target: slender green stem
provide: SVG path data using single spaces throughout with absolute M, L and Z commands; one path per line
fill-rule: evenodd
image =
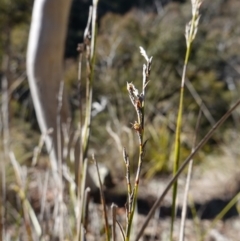
M 173 174 L 174 176 L 179 168 L 180 150 L 180 138 L 182 115 L 183 104 L 184 88 L 182 87 L 181 86 L 180 102 L 178 115 L 177 122 L 176 134 L 175 143 L 175 150 L 174 163 Z M 178 182 L 176 181 L 173 186 L 172 206 L 171 219 L 171 233 L 170 240 L 172 240 L 173 236 L 174 223 L 176 212 L 176 208 L 177 192 Z
M 86 28 L 84 34 L 84 43 L 80 50 L 81 51 L 80 56 L 80 61 L 82 57 L 82 52 L 85 50 L 87 79 L 86 80 L 86 104 L 85 117 L 83 129 L 82 134 L 80 137 L 80 158 L 77 175 L 82 174 L 82 178 L 77 177 L 78 195 L 79 202 L 84 203 L 80 200 L 84 197 L 85 183 L 85 177 L 87 170 L 83 173 L 81 169 L 82 167 L 83 160 L 85 160 L 87 156 L 89 140 L 90 139 L 91 123 L 92 117 L 91 115 L 92 105 L 93 87 L 94 71 L 96 43 L 96 22 L 97 6 L 98 0 L 94 0 L 93 5 L 89 10 L 89 17 Z M 77 237 L 78 241 L 82 236 L 81 232 L 82 230 L 81 225 L 82 215 L 79 215 L 78 220 L 78 224 Z M 79 68 L 79 84 L 80 86 L 81 71 Z M 82 113 L 81 105 L 80 108 L 80 121 L 82 117 L 81 115 Z M 79 213 L 82 214 L 82 205 L 80 205 L 80 209 Z M 91 30 L 90 29 L 90 23 L 92 23 Z M 82 184 L 84 183 L 84 186 L 80 185 Z M 91 37 L 91 43 L 90 40 L 90 35 Z
M 130 213 L 132 202 L 132 188 L 130 176 L 130 168 L 129 157 L 127 153 L 125 147 L 123 150 L 123 155 L 126 167 L 126 174 L 127 188 L 128 196 L 127 213 L 127 220 L 131 219 L 130 218 L 130 215 L 131 211 Z
M 83 160 L 86 157 L 88 148 L 90 134 L 91 126 L 91 122 L 92 118 L 91 114 L 92 106 L 93 86 L 94 72 L 94 68 L 96 56 L 96 41 L 97 31 L 96 20 L 97 8 L 98 0 L 94 0 L 93 2 L 92 17 L 92 31 L 91 44 L 90 42 L 87 46 L 86 60 L 87 58 L 87 74 L 88 72 L 86 91 L 86 98 L 87 102 L 86 107 L 85 117 L 84 132 L 82 140 L 83 142 L 82 147 L 82 151 L 84 156 Z
M 98 179 L 99 183 L 100 192 L 101 202 L 102 203 L 104 219 L 105 223 L 105 227 L 106 241 L 110 241 L 110 232 L 108 219 L 106 205 L 105 199 L 103 191 L 103 187 L 100 175 L 98 164 L 93 154 L 93 160 L 95 164 L 97 172 Z
M 130 239 L 130 233 L 131 233 L 133 217 L 134 215 L 137 201 L 138 193 L 139 182 L 141 169 L 143 158 L 143 137 L 144 131 L 142 127 L 141 129 L 141 133 L 139 133 L 139 142 L 140 140 L 139 147 L 139 152 L 138 167 L 135 180 L 134 188 L 130 198 L 132 203 L 131 205 L 131 209 L 129 211 L 129 216 L 127 226 L 126 237 L 126 241 L 129 241 Z M 144 111 L 143 112 L 144 114 Z
M 140 174 L 142 163 L 142 155 L 143 151 L 142 149 L 142 145 L 140 145 L 140 151 L 139 149 L 140 156 L 139 154 L 138 168 L 136 176 L 135 183 L 132 195 L 132 202 L 131 209 L 129 215 L 127 226 L 126 237 L 126 241 L 128 241 L 130 240 L 130 236 L 132 227 L 132 223 L 135 211 L 137 201 L 138 193 L 139 182 Z
M 176 132 L 175 141 L 174 148 L 175 146 L 174 155 L 174 156 L 173 176 L 176 174 L 179 168 L 180 156 L 181 137 L 182 119 L 183 110 L 184 90 L 186 74 L 187 67 L 191 50 L 192 41 L 193 41 L 197 25 L 196 26 L 196 21 L 198 17 L 197 15 L 193 15 L 192 18 L 190 26 L 190 30 L 187 29 L 186 38 L 187 46 L 184 63 L 182 76 L 180 94 L 179 106 L 177 119 Z M 170 240 L 173 241 L 174 222 L 176 214 L 176 208 L 177 192 L 178 184 L 177 179 L 173 186 L 172 201 L 171 223 L 170 234 Z

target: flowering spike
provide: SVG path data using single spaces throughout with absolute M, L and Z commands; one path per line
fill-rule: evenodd
M 147 55 L 145 49 L 144 51 L 143 47 L 140 46 L 139 49 L 140 47 L 140 52 L 142 56 L 146 59 L 147 62 L 149 62 L 149 59 Z

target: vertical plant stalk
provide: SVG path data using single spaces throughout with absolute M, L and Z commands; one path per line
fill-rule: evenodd
M 97 8 L 98 0 L 93 0 L 92 14 L 91 23 L 92 23 L 91 30 L 91 35 L 90 37 L 89 32 L 85 31 L 84 36 L 84 41 L 86 46 L 87 74 L 86 98 L 87 103 L 86 106 L 85 119 L 83 131 L 82 146 L 82 152 L 85 158 L 87 154 L 89 139 L 90 135 L 91 123 L 92 97 L 93 89 L 94 67 L 96 54 L 96 36 L 97 28 L 96 24 L 97 12 Z M 91 42 L 89 41 L 90 39 L 88 38 L 91 38 Z
M 88 159 L 85 159 L 83 165 L 83 170 L 81 170 L 82 175 L 81 182 L 81 187 L 79 188 L 80 192 L 78 194 L 78 202 L 77 221 L 77 241 L 84 240 L 82 237 L 83 237 L 83 235 L 82 231 L 83 227 L 81 223 L 82 223 L 82 215 L 84 211 L 84 196 L 86 181 L 87 170 L 88 164 Z
M 64 83 L 65 82 L 61 81 L 60 84 L 58 96 L 58 100 L 57 119 L 57 133 L 58 159 L 58 164 L 59 184 L 59 195 L 58 199 L 60 207 L 59 214 L 60 218 L 59 227 L 60 233 L 59 231 L 60 241 L 63 241 L 64 237 L 64 232 L 63 234 L 64 229 L 63 224 L 63 189 L 62 170 L 63 166 L 62 159 L 62 140 L 61 135 L 62 137 L 61 119 L 62 101 L 63 97 Z
M 97 173 L 99 184 L 100 193 L 102 206 L 103 210 L 104 219 L 105 223 L 105 228 L 106 240 L 109 241 L 110 241 L 110 234 L 108 218 L 106 206 L 105 197 L 104 197 L 102 181 L 100 175 L 98 164 L 94 156 L 94 154 L 92 157 L 96 167 Z
M 82 120 L 83 115 L 82 110 L 82 97 L 81 93 L 82 75 L 82 62 L 84 50 L 84 44 L 78 44 L 77 51 L 79 52 L 78 69 L 78 80 L 77 85 L 78 91 L 79 111 L 79 119 L 78 128 L 73 138 L 72 149 L 71 147 L 70 157 L 73 163 L 74 161 L 75 163 L 75 166 L 77 173 L 75 173 L 75 179 L 77 183 L 79 179 L 77 176 L 80 172 L 82 167 L 83 155 L 80 154 L 80 156 L 76 158 L 79 158 L 79 160 L 75 160 L 75 153 L 74 155 L 75 149 L 75 145 L 79 142 L 80 153 L 81 153 L 81 148 L 82 136 L 81 134 L 83 121 Z M 89 25 L 91 14 L 91 8 L 90 6 L 89 12 L 89 16 L 87 26 Z M 76 162 L 79 161 L 78 165 Z
M 83 218 L 83 226 L 85 230 L 87 230 L 88 220 L 89 213 L 87 212 L 89 211 L 88 206 L 89 208 L 90 192 L 91 190 L 88 186 L 85 190 L 84 195 L 84 203 L 82 211 L 83 210 L 82 220 Z
M 89 99 L 90 93 L 89 95 L 90 89 L 90 84 L 92 83 L 90 79 L 91 74 L 90 61 L 91 63 L 90 56 L 90 42 L 91 38 L 90 31 L 90 25 L 92 20 L 93 8 L 94 7 L 90 6 L 89 11 L 89 13 L 87 25 L 84 32 L 84 42 L 82 46 L 82 53 L 80 53 L 79 68 L 81 67 L 82 56 L 83 52 L 86 60 L 86 69 L 87 73 L 86 86 L 86 101 L 85 118 L 80 139 L 81 151 L 81 157 L 82 161 L 86 156 L 86 152 L 88 140 L 87 123 L 91 123 L 91 99 Z M 82 97 L 80 96 L 80 92 L 81 70 L 79 70 L 79 97 Z M 82 122 L 82 107 L 80 104 L 80 121 Z M 89 127 L 89 134 L 90 132 L 90 125 Z
M 127 153 L 126 152 L 125 147 L 123 150 L 123 157 L 125 162 L 126 168 L 126 173 L 127 189 L 128 196 L 127 207 L 127 221 L 130 217 L 130 213 L 131 215 L 130 209 L 131 211 L 132 197 L 132 187 L 130 177 L 130 170 L 129 157 Z
M 112 240 L 115 241 L 116 241 L 116 214 L 117 216 L 116 212 L 117 206 L 114 204 L 111 205 L 112 221 Z
M 193 159 L 189 162 L 188 171 L 188 172 L 186 180 L 186 184 L 185 188 L 183 204 L 181 220 L 180 233 L 179 237 L 179 241 L 184 241 L 185 233 L 185 225 L 187 209 L 188 197 L 189 190 L 192 173 L 193 163 Z M 195 134 L 193 140 L 192 152 L 194 152 L 195 144 L 196 146 L 197 134 L 199 129 L 201 116 L 202 113 L 201 108 L 199 112 L 199 113 L 195 130 Z
M 83 146 L 83 140 L 87 141 L 86 133 L 83 131 L 86 129 L 83 125 L 83 130 L 82 128 L 83 120 L 82 122 L 83 117 L 82 106 L 81 87 L 82 75 L 82 61 L 83 55 L 85 52 L 87 48 L 86 44 L 89 44 L 88 36 L 89 34 L 89 30 L 92 18 L 92 5 L 91 7 L 90 5 L 88 18 L 87 25 L 84 32 L 84 42 L 83 44 L 79 44 L 77 49 L 79 52 L 78 76 L 79 108 L 79 116 L 80 116 L 78 129 L 79 135 L 79 145 L 80 153 L 79 160 L 75 160 L 75 179 L 77 186 L 77 210 L 76 214 L 77 222 L 77 238 L 76 236 L 77 241 L 83 240 L 82 224 L 82 216 L 84 204 L 83 200 L 84 194 L 85 184 L 87 172 L 87 166 L 88 162 L 87 158 L 83 164 L 83 160 L 85 159 L 85 150 Z M 74 161 L 74 145 L 77 143 L 78 137 L 76 134 L 74 138 L 73 142 L 72 155 Z M 86 119 L 84 123 L 85 125 L 86 123 Z M 86 116 L 85 119 L 87 118 Z
M 187 24 L 185 33 L 186 43 L 186 47 L 187 45 L 186 51 L 183 69 L 181 83 L 180 96 L 178 114 L 177 119 L 176 132 L 174 148 L 175 147 L 174 153 L 174 157 L 173 176 L 176 174 L 179 168 L 180 154 L 180 149 L 181 139 L 180 139 L 182 124 L 183 103 L 184 97 L 184 90 L 186 74 L 187 67 L 191 50 L 192 43 L 195 37 L 197 32 L 199 19 L 200 19 L 199 10 L 201 4 L 201 0 L 192 0 L 192 20 Z M 171 223 L 170 236 L 170 240 L 173 241 L 174 222 L 176 214 L 176 210 L 177 190 L 178 184 L 177 179 L 173 186 L 172 201 Z
M 8 82 L 6 77 L 5 75 L 2 79 L 2 101 L 1 110 L 2 126 L 1 126 L 3 145 L 3 155 L 1 156 L 0 165 L 0 179 L 1 177 L 0 184 L 0 240 L 3 241 L 5 238 L 5 217 L 6 209 L 5 211 L 6 193 L 6 182 L 5 163 L 6 163 L 8 159 L 9 147 L 9 129 L 8 120 L 9 122 L 8 113 L 9 115 L 8 106 Z
M 79 205 L 77 219 L 77 240 L 80 240 L 82 236 L 82 229 L 81 225 L 82 219 L 83 198 L 84 194 L 83 190 L 85 190 L 85 183 L 87 172 L 87 165 L 83 164 L 83 160 L 87 160 L 87 156 L 88 146 L 90 136 L 91 122 L 92 96 L 93 81 L 94 75 L 95 54 L 96 34 L 96 22 L 97 8 L 98 0 L 93 0 L 93 6 L 90 6 L 89 10 L 89 14 L 88 18 L 87 25 L 84 32 L 84 43 L 78 46 L 79 55 L 78 82 L 79 99 L 80 121 L 79 127 L 80 139 L 80 151 L 79 162 L 76 169 L 75 178 L 77 182 L 77 186 L 78 204 Z M 82 61 L 83 55 L 85 52 L 87 77 L 86 82 L 86 102 L 85 119 L 82 127 L 82 117 L 81 92 L 81 81 Z M 89 30 L 91 25 L 91 31 Z M 84 172 L 82 169 L 83 166 Z
M 146 142 L 143 141 L 144 131 L 144 113 L 145 103 L 146 87 L 149 81 L 150 71 L 151 69 L 152 57 L 148 57 L 144 49 L 140 46 L 140 52 L 148 63 L 143 65 L 143 74 L 142 93 L 139 92 L 132 83 L 127 83 L 127 91 L 128 89 L 130 99 L 136 111 L 137 115 L 137 121 L 133 124 L 133 128 L 136 132 L 138 137 L 139 145 L 139 152 L 138 165 L 135 180 L 134 187 L 131 191 L 131 185 L 128 184 L 128 195 L 127 216 L 126 239 L 126 241 L 129 241 L 132 228 L 133 218 L 135 211 L 138 193 L 139 183 L 140 176 L 144 153 L 145 146 Z M 125 159 L 126 164 L 127 157 L 123 159 Z M 128 176 L 127 179 L 131 179 Z
M 83 121 L 82 100 L 81 88 L 82 82 L 82 64 L 83 56 L 85 49 L 85 44 L 83 43 L 79 43 L 77 47 L 77 51 L 79 52 L 78 66 L 77 87 L 78 92 L 79 110 L 79 121 L 77 130 L 74 135 L 70 152 L 70 161 L 75 164 L 75 179 L 78 189 L 80 186 L 80 178 L 79 176 L 81 172 L 82 168 L 83 160 L 82 147 L 81 142 L 82 144 L 82 129 Z M 89 11 L 87 25 L 84 32 L 84 41 L 85 43 L 85 32 L 89 33 L 89 27 L 91 22 L 92 10 L 92 6 L 90 6 Z M 79 152 L 80 150 L 79 158 L 78 156 L 76 160 L 75 157 L 75 152 L 76 144 L 79 144 Z M 76 191 L 79 193 L 79 190 Z

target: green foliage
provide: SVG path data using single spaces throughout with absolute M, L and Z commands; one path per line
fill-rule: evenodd
M 1 25 L 7 24 L 7 27 L 12 27 L 20 24 L 29 20 L 31 8 L 32 7 L 31 2 L 30 4 L 28 0 L 17 0 L 19 1 L 11 0 L 2 0 L 1 2 L 0 9 L 1 15 L 0 19 Z
M 29 23 L 30 17 L 30 12 L 32 5 L 26 0 L 21 0 L 17 1 L 11 0 L 2 0 L 0 6 L 0 32 L 5 34 L 1 34 L 0 41 L 0 59 L 2 58 L 2 54 L 6 51 L 6 48 L 9 49 L 11 44 L 11 38 L 16 36 L 11 36 L 12 30 L 16 28 L 20 31 L 24 31 L 21 26 L 24 24 Z M 26 37 L 24 40 L 25 44 L 27 40 L 27 38 Z M 14 38 L 14 41 L 16 41 L 16 38 Z
M 145 158 L 146 160 L 145 169 L 146 167 L 145 173 L 146 171 L 146 177 L 149 178 L 153 177 L 158 172 L 163 172 L 168 173 L 171 169 L 172 165 L 172 161 L 173 146 L 172 146 L 174 134 L 170 132 L 169 131 L 166 121 L 162 121 L 161 125 L 149 125 L 146 131 L 150 133 L 150 135 L 148 143 L 148 147 Z

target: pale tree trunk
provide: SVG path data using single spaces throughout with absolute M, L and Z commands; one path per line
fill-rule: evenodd
M 53 128 L 54 130 L 52 134 L 47 136 L 46 141 L 46 145 L 50 156 L 52 171 L 57 171 L 58 156 L 57 145 L 57 120 L 58 98 L 58 93 L 63 76 L 63 59 L 65 42 L 69 13 L 72 0 L 35 0 L 33 10 L 29 39 L 27 55 L 27 71 L 29 84 L 36 113 L 38 122 L 42 133 L 46 133 L 49 128 Z M 64 91 L 61 112 L 61 122 L 65 124 L 70 116 L 70 113 L 67 98 Z M 93 184 L 89 179 L 87 185 L 92 186 Z

